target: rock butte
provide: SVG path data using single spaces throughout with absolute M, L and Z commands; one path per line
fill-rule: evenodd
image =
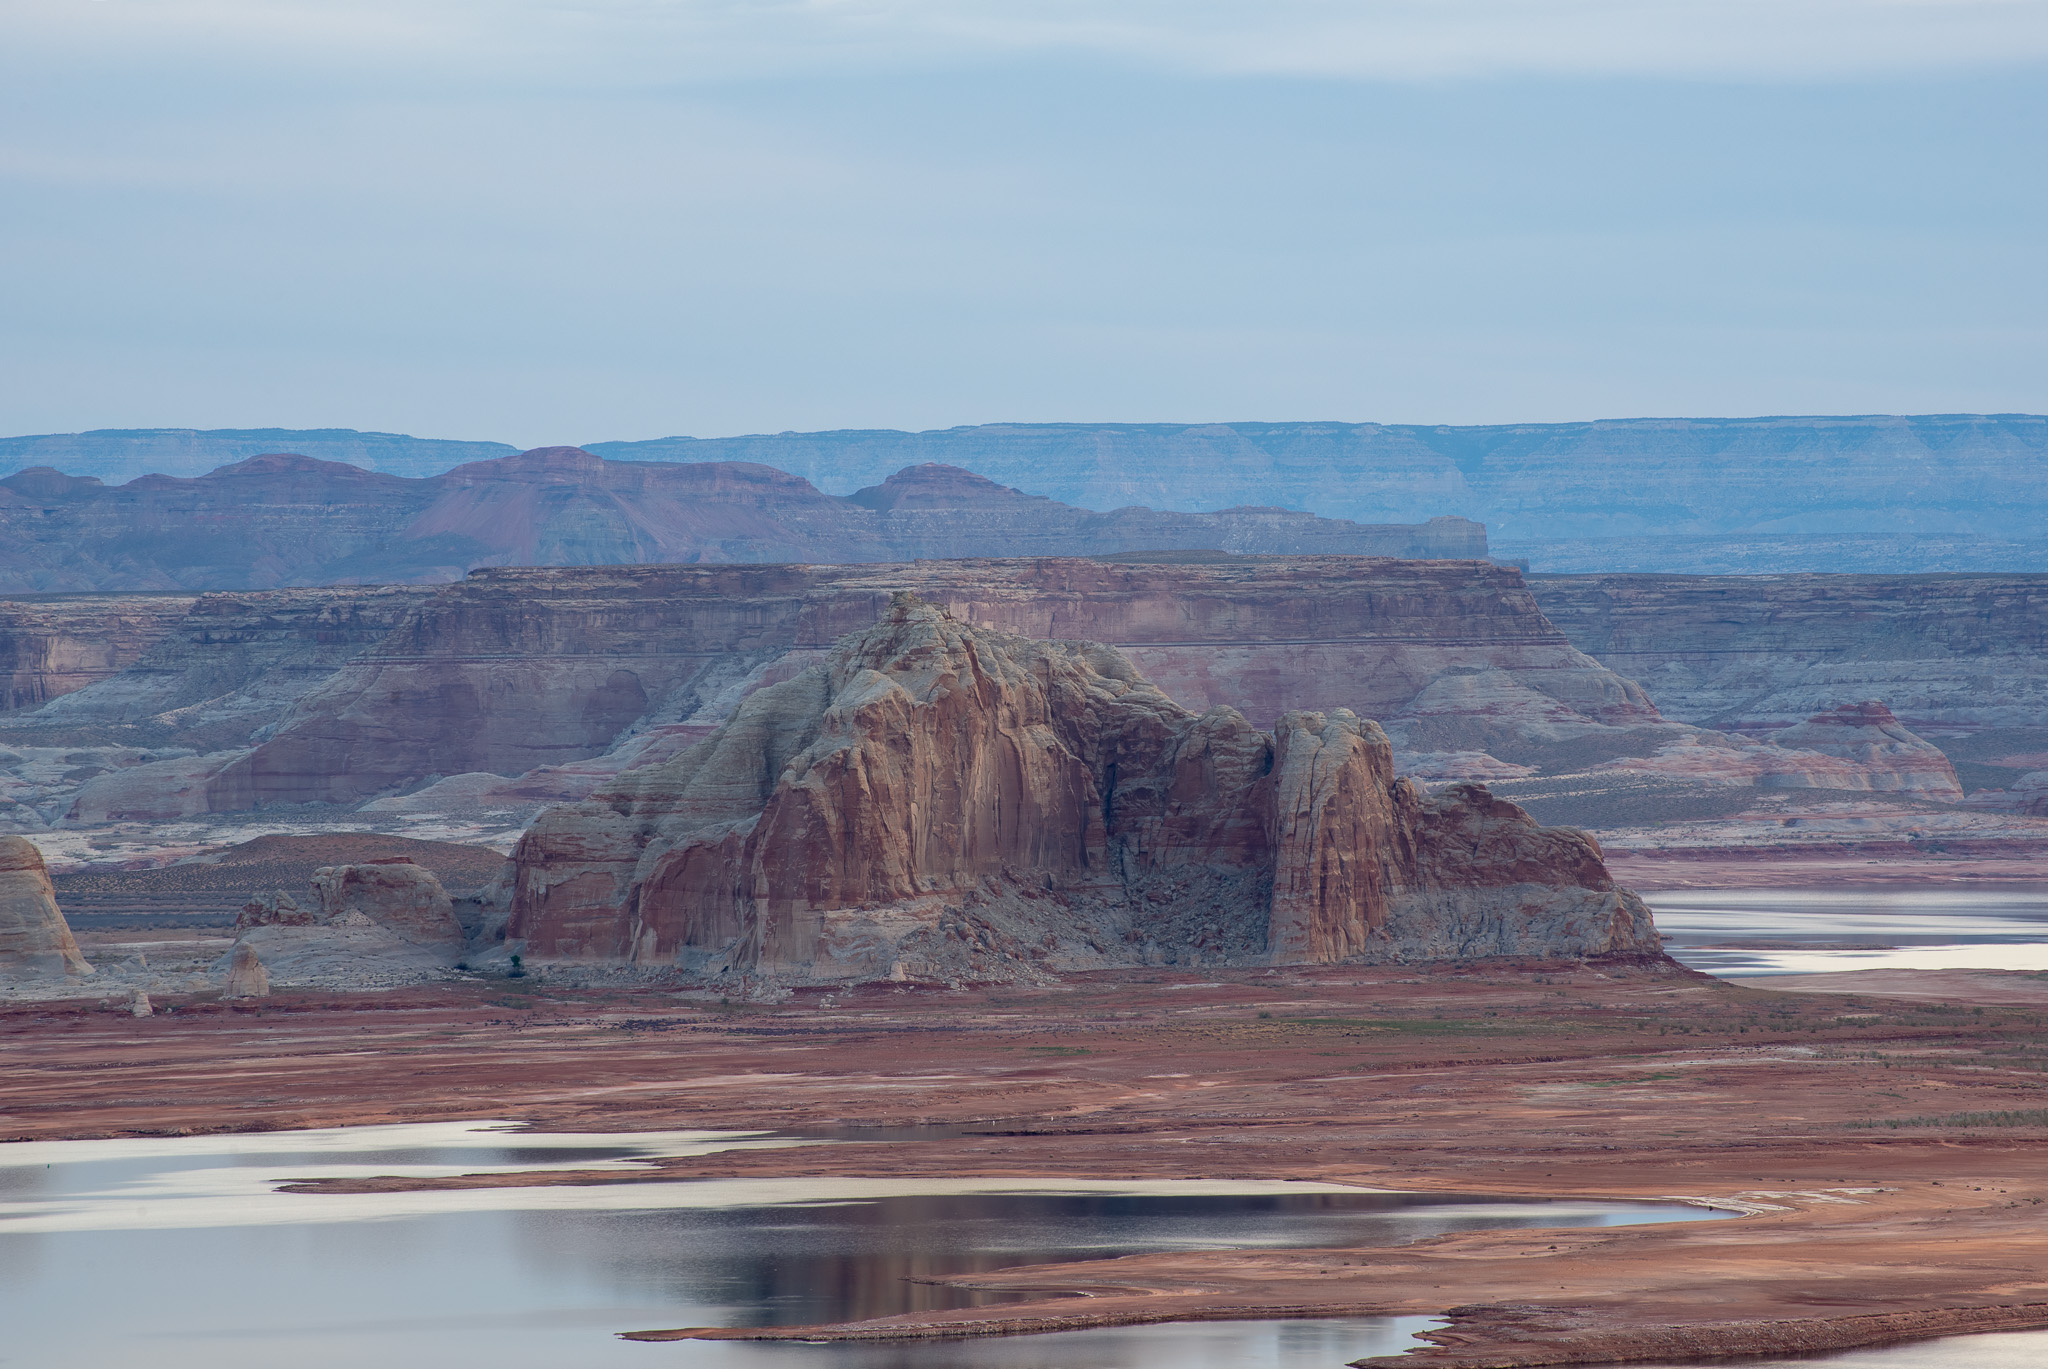
M 990 979 L 1141 963 L 1446 959 L 1506 955 L 1661 955 L 1646 907 L 1611 882 L 1592 839 L 1569 829 L 1546 829 L 1474 785 L 1431 796 L 1395 774 L 1385 733 L 1346 711 L 1285 713 L 1269 735 L 1227 707 L 1198 714 L 1170 700 L 1117 651 L 1093 642 L 1047 642 L 969 624 L 903 591 L 875 626 L 847 636 L 824 661 L 750 695 L 722 727 L 677 759 L 625 774 L 582 804 L 547 811 L 519 842 L 508 941 L 536 959 L 599 959 L 786 980 Z
M 20 836 L 0 836 L 0 976 L 88 975 L 94 971 L 85 960 L 57 904 L 41 852 L 33 843 Z

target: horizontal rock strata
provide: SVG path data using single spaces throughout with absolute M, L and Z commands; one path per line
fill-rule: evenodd
M 1422 562 L 1322 556 L 1201 561 L 980 560 L 877 566 L 718 566 L 483 570 L 436 593 L 374 649 L 337 672 L 220 784 L 220 808 L 276 803 L 349 803 L 417 787 L 425 776 L 512 775 L 594 757 L 629 730 L 721 722 L 748 691 L 793 675 L 820 658 L 837 638 L 874 623 L 895 590 L 910 589 L 966 622 L 1040 638 L 1081 638 L 1115 644 L 1161 689 L 1195 711 L 1226 703 L 1266 726 L 1288 710 L 1346 707 L 1385 719 L 1420 751 L 1482 750 L 1534 734 L 1547 738 L 1661 723 L 1643 690 L 1574 649 L 1542 615 L 1515 570 L 1480 562 Z M 1447 673 L 1471 678 L 1424 696 Z
M 626 773 L 581 804 L 549 810 L 519 842 L 509 937 L 537 958 L 594 959 L 799 979 L 993 977 L 1147 961 L 1413 959 L 1499 955 L 1657 954 L 1647 909 L 1607 877 L 1596 846 L 1580 832 L 1544 829 L 1477 787 L 1455 786 L 1434 798 L 1395 774 L 1385 733 L 1346 710 L 1286 712 L 1269 735 L 1228 707 L 1197 713 L 1171 700 L 1118 651 L 1092 642 L 1038 640 L 966 622 L 905 592 L 896 595 L 879 624 L 846 637 L 823 661 L 747 697 L 719 730 L 675 760 Z
M 2048 718 L 2048 574 L 1688 576 L 1644 575 L 1533 575 L 1528 584 L 1543 612 L 1574 645 L 1647 688 L 1666 717 L 1722 729 L 1765 730 L 1790 726 L 1827 710 L 1872 699 L 1882 700 L 1906 727 L 1927 736 L 1992 728 L 2040 728 Z

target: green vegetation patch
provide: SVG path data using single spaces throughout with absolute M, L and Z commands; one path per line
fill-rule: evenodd
M 1944 1115 L 1851 1122 L 1844 1125 L 1854 1128 L 1872 1129 L 1881 1127 L 1891 1129 L 1929 1127 L 1981 1128 L 1986 1127 L 2048 1127 L 2048 1109 L 1987 1112 L 1969 1112 Z

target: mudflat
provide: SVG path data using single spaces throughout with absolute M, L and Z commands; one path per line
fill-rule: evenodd
M 1394 1248 L 1180 1252 L 973 1276 L 975 1284 L 1044 1292 L 1044 1299 L 833 1326 L 736 1331 L 624 1327 L 655 1338 L 735 1334 L 813 1339 L 954 1336 L 1160 1321 L 1296 1315 L 1446 1314 L 1438 1345 L 1401 1362 L 1456 1366 L 1560 1364 L 1845 1347 L 1970 1330 L 2048 1326 L 2048 980 L 2025 975 L 1958 976 L 1947 1000 L 1771 990 L 1719 982 L 1659 961 L 1087 974 L 1049 987 L 949 990 L 897 985 L 801 992 L 778 1003 L 725 1003 L 632 984 L 609 990 L 483 979 L 380 994 L 279 993 L 257 1002 L 171 996 L 149 1020 L 89 1002 L 19 1004 L 0 1011 L 0 1135 L 22 1139 L 253 1130 L 510 1115 L 553 1130 L 902 1128 L 882 1142 L 712 1154 L 615 1171 L 350 1181 L 351 1189 L 785 1175 L 1301 1178 L 1401 1189 L 1584 1198 L 1688 1198 L 1745 1214 L 1734 1220 L 1588 1230 L 1469 1232 Z

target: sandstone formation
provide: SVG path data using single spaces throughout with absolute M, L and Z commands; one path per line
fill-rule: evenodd
M 314 911 L 303 909 L 289 893 L 279 890 L 257 894 L 244 904 L 236 919 L 235 928 L 239 932 L 262 926 L 306 926 L 315 924 L 321 919 Z
M 223 998 L 246 998 L 267 996 L 270 992 L 269 976 L 254 946 L 246 940 L 238 940 L 230 954 L 230 964 L 223 992 Z
M 240 590 L 343 583 L 443 583 L 476 566 L 742 562 L 873 562 L 970 553 L 1083 555 L 1194 547 L 1250 552 L 1314 552 L 1461 558 L 1485 555 L 1484 526 L 1457 518 L 1434 518 L 1425 524 L 1365 525 L 1274 508 L 1233 508 L 1216 515 L 1123 508 L 1101 514 L 1028 495 L 949 466 L 917 466 L 847 498 L 824 494 L 798 476 L 746 463 L 646 463 L 607 461 L 577 448 L 549 448 L 463 465 L 429 478 L 409 479 L 288 453 L 255 456 L 191 480 L 153 474 L 116 487 L 38 467 L 0 481 L 0 590 L 16 593 L 129 589 Z
M 56 677 L 41 677 L 39 687 L 54 695 L 39 706 L 0 714 L 0 830 L 37 831 L 62 823 L 168 820 L 222 809 L 214 781 L 261 734 L 283 719 L 299 698 L 388 634 L 429 592 L 410 588 L 339 588 L 208 595 L 178 600 L 155 595 L 104 597 L 83 602 L 104 606 L 107 632 L 118 636 L 136 604 L 185 606 L 125 668 L 59 692 Z M 72 611 L 66 630 L 82 640 L 94 636 L 93 615 L 81 606 Z M 0 605 L 0 656 L 11 648 L 5 606 Z
M 2048 817 L 2048 769 L 2024 772 L 2006 788 L 1982 790 L 1972 794 L 1965 801 L 1965 805 L 2029 816 Z
M 1406 750 L 1483 750 L 1519 764 L 1513 748 L 1666 726 L 1640 688 L 1572 648 L 1544 618 L 1514 570 L 1481 562 L 1419 562 L 1350 557 L 1216 557 L 1203 560 L 983 560 L 880 566 L 696 566 L 481 571 L 436 593 L 376 646 L 304 697 L 271 736 L 214 782 L 211 802 L 221 811 L 278 803 L 352 803 L 418 788 L 425 777 L 513 776 L 587 760 L 665 727 L 717 725 L 749 691 L 794 675 L 820 658 L 835 639 L 873 623 L 895 590 L 908 588 L 970 623 L 1042 638 L 1083 638 L 1114 643 L 1167 694 L 1196 711 L 1227 703 L 1264 727 L 1288 710 L 1348 707 L 1383 718 Z M 1428 691 L 1452 671 L 1473 677 L 1456 690 Z
M 111 676 L 129 667 L 183 618 L 193 603 L 193 595 L 124 594 L 51 596 L 0 602 L 0 712 L 33 707 Z
M 1905 728 L 1882 701 L 1870 700 L 1837 707 L 1770 734 L 1770 740 L 1780 747 L 1855 761 L 1868 789 L 1912 793 L 1947 801 L 1961 800 L 1963 792 L 1952 764 L 1938 748 Z
M 450 898 L 434 873 L 404 857 L 353 865 L 324 867 L 313 874 L 313 890 L 319 906 L 317 922 L 339 925 L 373 924 L 416 944 L 459 947 L 465 939 Z
M 1613 759 L 1594 768 L 1603 771 L 1624 771 L 1713 784 L 1778 788 L 1813 788 L 1908 794 L 1952 803 L 1964 798 L 1953 764 L 1938 748 L 1904 728 L 1881 701 L 1868 701 L 1831 710 L 1761 737 L 1701 732 L 1675 739 L 1648 756 Z
M 455 963 L 469 941 L 448 894 L 432 872 L 404 857 L 318 868 L 312 875 L 313 908 L 304 908 L 282 891 L 251 898 L 236 921 L 237 943 L 211 969 L 233 983 L 239 968 L 254 960 L 259 962 L 266 991 L 273 979 L 289 983 L 327 983 L 348 987 L 411 981 Z
M 0 836 L 0 976 L 21 977 L 54 974 L 84 975 L 94 972 L 83 956 L 57 904 L 41 852 L 33 843 L 19 836 Z
M 1351 708 L 1381 720 L 1403 774 L 1494 782 L 1590 772 L 1659 775 L 1676 784 L 1793 786 L 1945 794 L 1937 758 L 1915 751 L 1931 783 L 1901 785 L 1899 756 L 1766 743 L 1770 734 L 1842 705 L 1882 697 L 1906 726 L 1962 764 L 1963 789 L 2002 791 L 2048 757 L 2048 600 L 2041 577 L 1774 577 L 1704 582 L 1688 577 L 1533 578 L 1483 563 L 1165 553 L 1101 559 L 975 560 L 868 566 L 694 566 L 486 569 L 443 588 L 344 588 L 204 596 L 130 668 L 0 722 L 0 831 L 229 813 L 281 804 L 363 805 L 376 813 L 502 813 L 494 822 L 523 823 L 543 804 L 579 799 L 622 772 L 670 758 L 713 731 L 748 693 L 803 671 L 839 636 L 872 623 L 894 589 L 913 589 L 966 621 L 1040 637 L 1080 637 L 1116 644 L 1165 692 L 1191 709 L 1230 705 L 1265 727 L 1289 710 Z M 1572 631 L 1569 641 L 1540 607 L 1531 584 Z
M 1823 711 L 1868 699 L 1883 699 L 1904 725 L 1925 735 L 1999 728 L 2039 728 L 2048 720 L 2048 575 L 1829 575 L 1717 576 L 1643 575 L 1531 575 L 1528 584 L 1543 612 L 1574 645 L 1645 687 L 1667 717 L 1724 730 L 1763 731 L 1790 726 Z
M 849 635 L 823 661 L 748 696 L 713 735 L 675 760 L 625 773 L 582 804 L 549 810 L 519 842 L 509 937 L 536 959 L 600 959 L 780 978 L 989 977 L 1148 961 L 1418 959 L 1488 955 L 1657 954 L 1647 909 L 1609 879 L 1589 837 L 1543 828 L 1475 786 L 1455 786 L 1434 798 L 1395 774 L 1387 736 L 1347 711 L 1288 711 L 1269 735 L 1228 707 L 1197 713 L 1174 702 L 1114 649 L 1091 642 L 1038 640 L 967 622 L 903 592 L 875 626 Z

